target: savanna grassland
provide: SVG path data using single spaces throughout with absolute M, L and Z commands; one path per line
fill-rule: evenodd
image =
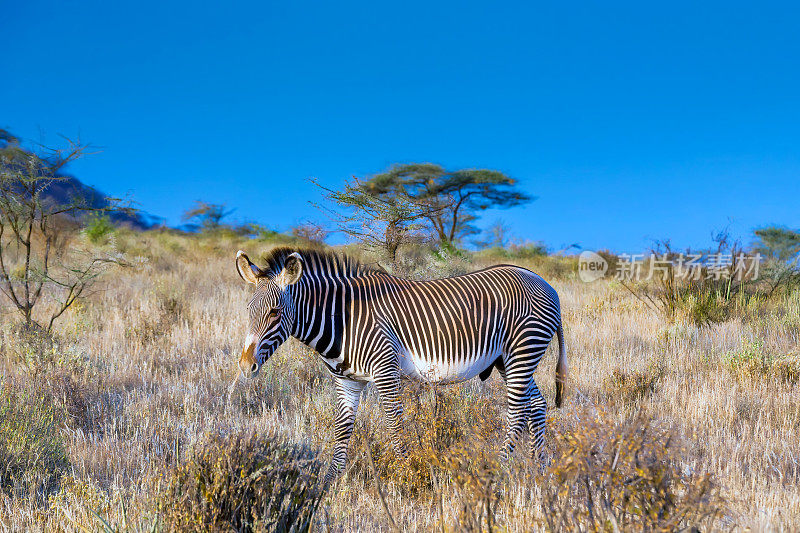
M 254 259 L 274 244 L 227 235 L 189 235 L 166 231 L 134 232 L 119 230 L 106 244 L 143 260 L 107 273 L 97 292 L 68 309 L 50 335 L 21 329 L 9 308 L 1 317 L 2 393 L 0 400 L 0 527 L 6 530 L 59 531 L 282 530 L 293 526 L 323 531 L 382 530 L 436 531 L 629 530 L 794 530 L 800 522 L 800 292 L 794 289 L 732 302 L 723 317 L 708 321 L 680 308 L 671 320 L 612 278 L 586 284 L 578 279 L 576 259 L 489 251 L 483 254 L 437 258 L 420 251 L 407 259 L 412 276 L 441 277 L 507 261 L 532 269 L 549 281 L 561 296 L 569 363 L 565 406 L 553 408 L 555 353 L 551 345 L 535 377 L 549 404 L 545 463 L 530 460 L 524 441 L 509 466 L 495 462 L 505 428 L 505 394 L 500 376 L 444 387 L 408 386 L 404 394 L 408 458 L 396 458 L 383 441 L 383 420 L 374 390 L 369 387 L 361 405 L 346 472 L 323 494 L 315 478 L 332 451 L 333 385 L 316 354 L 295 341 L 285 343 L 253 382 L 234 382 L 246 327 L 248 288 L 235 272 L 234 255 L 242 247 Z

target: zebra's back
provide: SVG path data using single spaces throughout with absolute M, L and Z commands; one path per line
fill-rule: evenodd
M 365 285 L 361 290 L 373 297 L 353 299 L 352 318 L 364 321 L 367 314 L 373 327 L 353 330 L 371 338 L 379 331 L 390 345 L 383 347 L 389 355 L 398 357 L 399 368 L 404 375 L 413 379 L 450 382 L 465 380 L 478 375 L 511 349 L 513 344 L 532 331 L 543 342 L 548 343 L 560 321 L 559 301 L 555 291 L 541 277 L 524 268 L 508 265 L 498 265 L 484 270 L 455 277 L 429 281 L 417 282 L 381 276 L 373 280 L 381 287 Z M 368 361 L 376 361 L 358 347 L 367 346 L 373 350 L 377 348 L 368 338 L 354 338 L 348 343 L 353 349 L 346 356 L 354 374 L 369 375 Z

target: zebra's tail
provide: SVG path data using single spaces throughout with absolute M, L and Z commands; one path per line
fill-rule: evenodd
M 556 390 L 555 403 L 556 407 L 562 407 L 563 391 L 567 376 L 567 360 L 562 326 L 559 322 L 556 333 L 558 337 L 559 353 L 555 374 L 556 384 Z

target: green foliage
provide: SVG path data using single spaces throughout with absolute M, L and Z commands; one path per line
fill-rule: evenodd
M 64 414 L 55 408 L 51 398 L 35 385 L 29 384 L 23 388 L 7 382 L 0 384 L 0 488 L 3 492 L 20 495 L 45 494 L 56 488 L 61 477 L 69 465 L 59 426 Z
M 107 236 L 115 231 L 115 227 L 111 222 L 110 218 L 106 215 L 102 215 L 94 214 L 89 217 L 86 223 L 83 231 L 89 241 L 95 244 L 100 244 L 107 241 Z
M 36 328 L 29 328 L 21 323 L 6 323 L 0 329 L 0 356 L 4 361 L 23 368 L 29 374 L 36 375 L 40 373 L 49 372 L 62 368 L 73 370 L 82 370 L 86 364 L 85 356 L 74 346 L 64 347 L 55 335 L 45 330 Z
M 677 303 L 678 309 L 690 319 L 695 324 L 700 325 L 723 322 L 729 318 L 732 307 L 731 302 L 723 296 L 723 292 L 711 290 L 707 288 L 701 288 L 694 291 L 686 291 L 682 293 L 680 298 Z
M 672 251 L 669 241 L 659 242 L 650 259 L 639 265 L 640 272 L 653 272 L 651 280 L 629 282 L 622 280 L 622 285 L 641 301 L 652 309 L 663 314 L 669 320 L 687 320 L 699 326 L 723 322 L 732 318 L 750 298 L 770 295 L 774 290 L 761 282 L 737 242 L 732 242 L 726 230 L 714 236 L 717 257 L 727 256 L 730 262 L 718 270 L 712 270 L 708 264 L 698 264 L 693 270 L 687 269 L 685 256 Z
M 171 473 L 167 489 L 159 495 L 159 511 L 169 530 L 194 531 L 308 531 L 323 493 L 317 479 L 319 464 L 311 452 L 299 446 L 286 444 L 280 437 L 250 434 L 225 437 L 213 436 L 196 445 L 188 459 Z
M 535 242 L 528 242 L 521 244 L 512 244 L 506 247 L 492 247 L 481 251 L 479 255 L 485 257 L 490 257 L 502 260 L 503 259 L 521 260 L 538 258 L 547 256 L 547 249 L 544 244 Z
M 499 171 L 486 169 L 466 169 L 451 171 L 433 163 L 415 163 L 413 164 L 397 165 L 365 182 L 365 187 L 371 194 L 383 196 L 390 195 L 401 195 L 417 201 L 422 201 L 438 207 L 426 215 L 441 242 L 454 242 L 479 232 L 472 224 L 478 217 L 479 212 L 492 208 L 510 208 L 529 202 L 534 199 L 516 187 L 516 181 Z
M 754 249 L 769 258 L 779 260 L 784 262 L 796 257 L 800 251 L 800 232 L 795 231 L 787 228 L 777 227 L 765 227 L 754 232 L 758 239 Z
M 764 352 L 762 343 L 757 340 L 752 342 L 748 342 L 742 345 L 739 349 L 728 352 L 723 355 L 723 360 L 730 369 L 736 372 L 742 371 L 753 375 L 766 373 L 770 365 L 770 357 Z
M 424 199 L 413 198 L 405 194 L 394 191 L 378 193 L 356 178 L 351 182 L 346 182 L 343 188 L 338 191 L 325 188 L 316 181 L 311 181 L 325 191 L 325 197 L 347 212 L 328 211 L 335 219 L 340 230 L 367 247 L 380 252 L 395 273 L 398 273 L 398 252 L 402 246 L 414 243 L 419 244 L 427 239 L 426 228 L 418 221 L 433 214 L 440 207 Z
M 434 259 L 445 262 L 450 260 L 455 257 L 462 259 L 469 259 L 469 254 L 468 252 L 457 247 L 454 243 L 445 241 L 440 243 L 438 247 L 434 250 L 432 252 Z
M 285 240 L 287 236 L 277 231 L 262 225 L 256 224 L 249 224 L 249 231 L 247 235 L 252 237 L 259 241 L 270 242 Z

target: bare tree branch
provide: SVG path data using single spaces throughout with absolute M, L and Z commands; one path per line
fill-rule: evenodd
M 119 204 L 116 200 L 106 199 L 104 207 L 94 207 L 87 198 L 74 197 L 64 198 L 49 192 L 54 184 L 69 179 L 59 173 L 70 163 L 85 155 L 87 145 L 69 140 L 66 149 L 44 149 L 37 155 L 15 145 L 0 146 L 0 288 L 23 318 L 26 326 L 38 325 L 33 314 L 43 318 L 49 331 L 56 320 L 78 299 L 86 295 L 90 288 L 109 267 L 125 264 L 123 259 L 83 247 L 78 239 L 78 213 L 105 212 L 113 209 Z

